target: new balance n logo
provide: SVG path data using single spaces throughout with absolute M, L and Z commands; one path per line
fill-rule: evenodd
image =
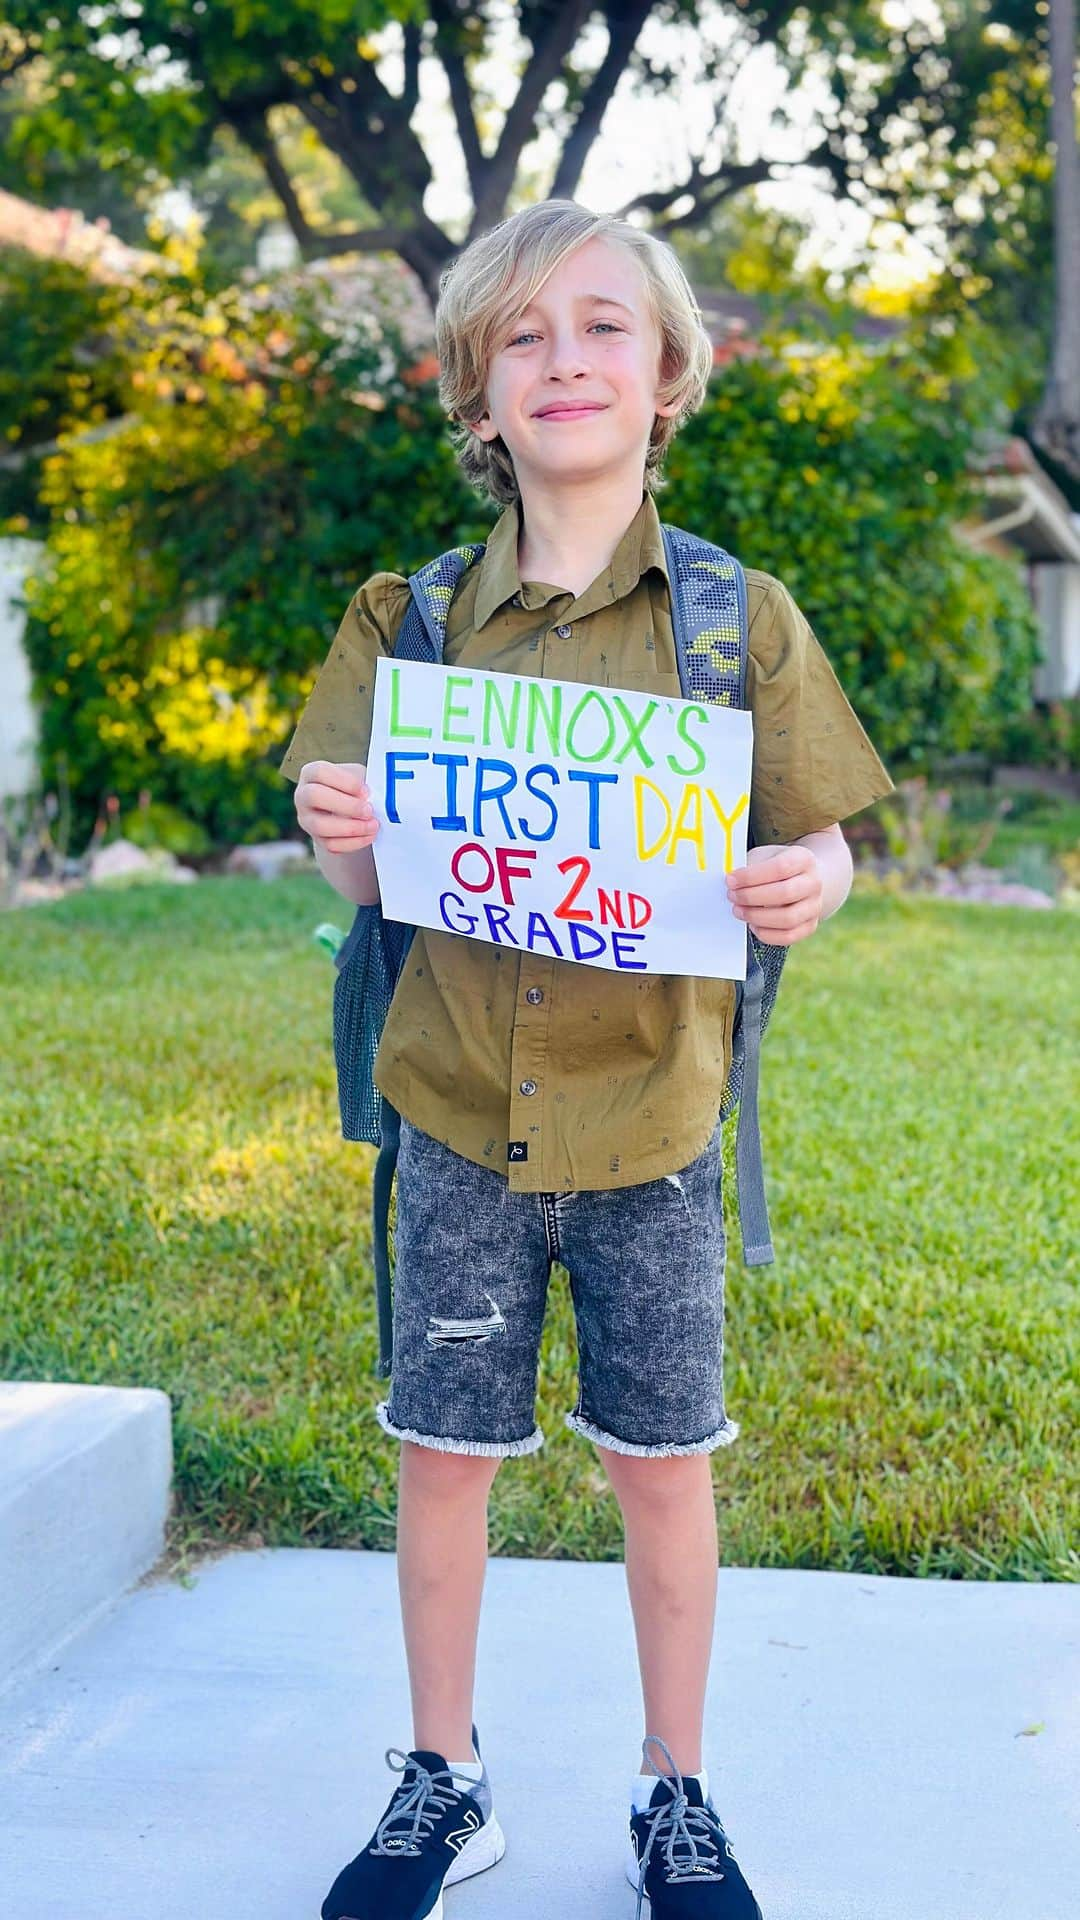
M 482 1826 L 479 1816 L 474 1810 L 467 1810 L 463 1817 L 465 1824 L 456 1831 L 445 1836 L 446 1844 L 456 1852 L 460 1852 L 462 1848 L 472 1836 Z

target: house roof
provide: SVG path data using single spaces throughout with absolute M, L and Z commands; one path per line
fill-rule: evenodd
M 738 339 L 751 340 L 773 323 L 786 330 L 798 330 L 808 338 L 825 337 L 831 325 L 826 311 L 811 300 L 796 299 L 777 311 L 771 305 L 725 287 L 695 288 L 705 326 L 716 347 L 725 348 Z M 898 320 L 861 312 L 854 317 L 852 330 L 856 338 L 870 342 L 894 338 L 901 329 Z
M 97 280 L 120 280 L 169 265 L 164 255 L 132 248 L 113 234 L 106 218 L 88 222 L 80 211 L 67 208 L 48 209 L 0 189 L 0 245 L 16 246 L 43 258 L 66 259 L 79 266 Z
M 1018 548 L 1032 561 L 1080 563 L 1080 514 L 1073 513 L 1068 501 L 1044 468 L 1030 443 L 1020 436 L 1010 436 L 993 444 L 977 463 L 984 475 L 983 514 L 980 522 L 966 529 L 969 541 L 981 545 L 999 538 Z

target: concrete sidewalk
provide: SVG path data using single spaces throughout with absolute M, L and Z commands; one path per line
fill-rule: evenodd
M 333 1872 L 368 1838 L 396 1783 L 383 1752 L 412 1742 L 393 1555 L 283 1549 L 204 1561 L 189 1589 L 171 1581 L 145 1582 L 0 1698 L 0 1905 L 7 1920 L 314 1920 Z M 1074 1920 L 1080 1908 L 1080 1588 L 1063 1586 L 942 1582 L 814 1572 L 722 1568 L 706 1730 L 713 1796 L 767 1920 Z M 632 1920 L 635 1894 L 623 1876 L 622 1825 L 642 1738 L 633 1633 L 621 1565 L 494 1559 L 489 1564 L 479 1655 L 477 1723 L 508 1851 L 494 1870 L 446 1890 L 446 1920 Z

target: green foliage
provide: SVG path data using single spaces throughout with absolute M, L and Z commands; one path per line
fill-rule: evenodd
M 100 441 L 73 438 L 45 463 L 41 497 L 50 517 L 47 563 L 28 585 L 27 647 L 42 715 L 42 776 L 50 786 L 67 770 L 74 811 L 73 846 L 85 841 L 108 793 L 129 809 L 142 789 L 202 824 L 216 841 L 274 837 L 294 823 L 291 792 L 276 769 L 284 744 L 353 591 L 378 568 L 410 569 L 454 539 L 484 532 L 485 518 L 458 476 L 430 386 L 382 369 L 402 359 L 390 329 L 358 315 L 348 338 L 319 321 L 311 289 L 299 289 L 290 311 L 270 305 L 265 287 L 209 293 L 196 278 L 180 273 L 144 286 L 126 313 L 131 409 L 119 429 Z
M 4 10 L 7 29 L 41 51 L 45 80 L 28 98 L 11 131 L 13 153 L 28 179 L 54 166 L 57 153 L 74 161 L 92 148 L 105 166 L 140 186 L 153 173 L 160 184 L 178 180 L 206 159 L 214 126 L 253 111 L 256 95 L 266 104 L 290 101 L 308 90 L 319 73 L 347 72 L 358 57 L 371 58 L 360 38 L 397 18 L 419 17 L 415 0 L 397 6 L 369 0 L 202 0 L 196 12 L 189 0 L 141 0 L 137 10 L 116 0 L 95 7 L 61 8 L 40 0 L 9 0 Z
M 776 338 L 761 356 L 732 362 L 714 382 L 707 404 L 673 444 L 661 514 L 730 547 L 745 563 L 781 577 L 810 619 L 852 703 L 886 762 L 917 769 L 956 752 L 994 749 L 1006 720 L 1027 710 L 1038 649 L 1038 627 L 1019 573 L 1004 560 L 968 549 L 953 532 L 974 501 L 972 459 L 993 404 L 987 380 L 959 354 L 956 341 L 913 340 L 873 351 L 849 338 L 832 340 L 812 352 Z
M 1040 702 L 1029 710 L 1010 719 L 1003 730 L 1002 751 L 1011 764 L 1046 768 L 1052 771 L 1080 773 L 1080 695 L 1067 698 Z
M 1027 6 L 1002 9 L 1010 18 L 999 19 L 997 45 L 1008 57 L 988 78 L 973 105 L 971 140 L 954 156 L 955 196 L 965 215 L 954 212 L 949 231 L 948 264 L 936 294 L 940 306 L 963 310 L 976 301 L 983 324 L 993 327 L 1011 360 L 1023 419 L 1030 421 L 1041 397 L 1052 330 L 1054 300 L 1053 149 L 1049 140 L 1050 76 L 1044 33 L 1034 32 Z
M 210 837 L 199 823 L 188 818 L 176 808 L 162 802 L 152 802 L 144 789 L 138 806 L 119 818 L 117 824 L 119 836 L 146 850 L 163 850 L 180 858 L 203 855 L 212 851 Z
M 965 780 L 951 782 L 952 810 L 958 833 L 975 832 L 979 842 L 976 856 L 983 864 L 1000 869 L 1003 878 L 1014 879 L 1042 858 L 1055 871 L 1059 905 L 1080 906 L 1080 795 L 1070 798 L 1064 794 Z
M 897 866 L 887 878 L 891 881 L 896 874 L 904 885 L 917 886 L 932 878 L 939 865 L 961 866 L 966 861 L 982 857 L 1009 805 L 1008 796 L 998 796 L 996 813 L 988 823 L 958 817 L 950 789 L 931 784 L 925 775 L 915 775 L 897 783 L 897 794 L 879 802 L 874 815 L 883 830 L 887 849 Z
M 125 361 L 114 330 L 128 298 L 124 289 L 90 280 L 81 269 L 65 261 L 42 259 L 13 247 L 0 254 L 0 338 L 4 342 L 0 366 L 0 443 L 10 459 L 0 464 L 0 520 L 7 520 L 12 531 L 39 531 L 37 449 L 68 428 L 93 426 L 124 411 Z

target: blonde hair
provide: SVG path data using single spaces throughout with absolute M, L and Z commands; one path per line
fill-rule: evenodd
M 435 320 L 440 400 L 452 423 L 450 432 L 459 465 L 474 489 L 505 505 L 520 499 L 511 455 L 501 436 L 484 442 L 465 423 L 478 420 L 486 408 L 486 375 L 498 336 L 530 305 L 550 273 L 572 252 L 595 236 L 624 245 L 642 268 L 650 309 L 661 340 L 659 400 L 681 403 L 672 416 L 655 415 L 646 454 L 643 485 L 654 494 L 665 484 L 661 462 L 676 431 L 703 403 L 713 362 L 713 350 L 692 288 L 673 250 L 656 236 L 611 214 L 596 214 L 570 200 L 556 199 L 523 208 L 471 242 L 441 275 Z

